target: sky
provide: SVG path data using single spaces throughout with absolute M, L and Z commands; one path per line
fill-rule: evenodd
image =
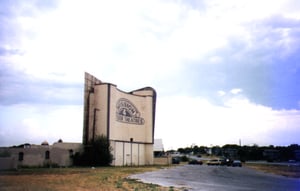
M 83 122 L 83 94 L 84 72 L 88 72 L 103 81 L 116 84 L 119 89 L 127 92 L 149 86 L 153 87 L 157 93 L 157 101 L 155 131 L 155 138 L 163 140 L 165 150 L 194 145 L 212 146 L 230 144 L 254 145 L 281 145 L 300 144 L 300 1 L 294 0 L 194 0 L 147 0 L 109 1 L 87 0 L 42 0 L 12 1 L 0 0 L 0 146 L 11 146 L 25 143 L 40 144 L 46 140 L 51 144 L 61 139 L 65 142 L 82 142 Z

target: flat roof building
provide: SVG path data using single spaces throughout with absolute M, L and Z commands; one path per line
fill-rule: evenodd
M 83 143 L 63 143 L 61 139 L 52 145 L 45 141 L 40 145 L 25 144 L 17 147 L 0 147 L 0 169 L 8 169 L 26 166 L 69 166 L 73 165 L 73 158 L 76 153 L 82 152 L 85 145 L 94 141 L 96 137 L 103 135 L 107 138 L 112 149 L 111 153 L 113 157 L 112 166 L 140 165 L 152 165 L 154 162 L 153 152 L 154 138 L 155 114 L 156 102 L 156 93 L 154 89 L 150 87 L 143 88 L 129 92 L 125 92 L 118 89 L 116 85 L 109 83 L 105 83 L 85 72 L 84 95 Z
M 154 89 L 150 87 L 143 88 L 129 92 L 125 92 L 118 89 L 116 85 L 109 83 L 105 83 L 93 76 L 85 72 L 84 101 L 83 145 L 93 140 L 98 136 L 103 135 L 107 137 L 112 147 L 113 160 L 112 165 L 118 166 L 129 165 L 148 165 L 153 164 L 153 155 L 154 133 L 155 117 L 156 93 Z

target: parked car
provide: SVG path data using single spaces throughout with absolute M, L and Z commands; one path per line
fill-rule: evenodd
M 178 157 L 172 157 L 172 164 L 179 164 L 180 162 L 180 158 Z
M 221 165 L 222 161 L 219 159 L 212 159 L 208 161 L 207 164 L 208 165 Z
M 221 160 L 221 165 L 224 166 L 231 166 L 233 161 L 227 158 L 225 158 Z
M 200 160 L 192 159 L 194 160 L 189 161 L 188 165 L 189 164 L 197 165 L 201 165 L 204 163 Z
M 296 163 L 296 160 L 288 160 L 288 163 Z
M 235 160 L 232 162 L 232 166 L 235 167 L 242 167 L 242 164 L 240 160 Z

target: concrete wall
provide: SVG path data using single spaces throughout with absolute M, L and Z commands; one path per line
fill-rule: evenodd
M 154 160 L 154 164 L 157 165 L 171 165 L 172 163 L 172 157 L 168 156 L 164 156 L 166 157 L 155 157 Z
M 112 151 L 112 153 L 114 157 L 112 164 L 114 166 L 136 166 L 149 165 L 153 164 L 153 158 L 152 145 L 138 143 L 124 142 L 115 141 L 111 141 Z
M 138 96 L 121 92 L 116 87 L 112 86 L 111 91 L 111 103 L 110 108 L 111 112 L 110 119 L 111 126 L 109 138 L 113 140 L 117 140 L 130 141 L 132 137 L 134 142 L 153 143 L 153 135 L 152 112 L 152 97 L 148 96 Z M 135 118 L 141 122 L 143 122 L 139 124 L 135 123 L 126 122 L 127 118 L 129 120 L 130 117 L 126 117 L 118 114 L 120 108 L 118 108 L 118 104 L 131 104 L 133 108 L 134 112 L 137 112 Z M 117 119 L 121 116 L 121 120 Z
M 6 169 L 15 168 L 19 166 L 38 167 L 49 166 L 53 165 L 62 166 L 71 166 L 73 162 L 71 156 L 77 152 L 81 152 L 82 144 L 78 143 L 56 143 L 53 145 L 34 145 L 23 148 L 10 148 L 6 147 L 0 148 L 0 152 L 5 152 L 9 153 L 10 157 L 6 158 L 0 156 L 1 168 Z M 49 158 L 46 157 L 47 154 Z
M 13 157 L 0 157 L 0 170 L 16 169 L 17 167 L 16 159 Z
M 94 112 L 92 111 L 91 110 L 90 105 L 92 104 L 94 99 L 93 98 L 94 88 L 95 84 L 99 84 L 102 82 L 93 76 L 85 72 L 84 94 L 84 104 L 83 131 L 83 144 L 86 144 L 90 138 L 89 136 L 91 132 L 88 131 L 91 130 L 90 125 L 92 125 L 92 123 L 90 123 L 90 120 L 93 120 L 93 116 L 91 114 Z
M 104 83 L 92 76 L 86 73 L 86 85 L 84 101 L 89 106 L 84 106 L 84 132 L 83 143 L 87 143 L 89 141 L 93 141 L 95 137 L 102 135 L 107 136 L 113 148 L 112 153 L 114 157 L 113 165 L 142 165 L 153 164 L 154 125 L 155 117 L 156 91 L 152 88 L 148 87 L 130 92 L 124 92 L 118 89 L 116 85 L 108 83 Z
M 88 73 L 85 73 L 84 98 L 84 110 L 83 133 L 83 144 L 87 144 L 89 141 L 93 141 L 97 136 L 102 135 L 107 136 L 113 148 L 112 154 L 114 158 L 113 165 L 121 166 L 122 165 L 150 165 L 154 163 L 153 154 L 156 95 L 155 89 L 147 87 L 129 92 L 124 92 L 118 89 L 116 85 L 109 83 L 104 83 Z M 68 166 L 72 165 L 71 155 L 81 150 L 82 145 L 79 143 L 56 143 L 52 145 L 28 145 L 23 148 L 0 148 L 0 152 L 4 149 L 8 149 L 11 157 L 8 159 L 1 158 L 0 162 L 3 161 L 4 166 L 40 166 L 51 165 Z M 19 158 L 21 152 L 23 157 Z M 49 154 L 49 158 L 45 157 Z

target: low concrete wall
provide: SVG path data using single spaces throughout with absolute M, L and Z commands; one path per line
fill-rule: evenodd
M 76 153 L 82 151 L 82 144 L 78 143 L 55 143 L 53 146 L 49 145 L 29 145 L 22 147 L 0 147 L 0 154 L 2 154 L 2 157 L 0 157 L 0 170 L 9 169 L 15 169 L 18 167 L 41 167 L 50 165 L 66 167 L 64 166 L 71 166 L 73 162 L 71 157 Z
M 17 167 L 17 163 L 15 162 L 15 158 L 11 157 L 0 157 L 0 170 L 16 169 Z
M 171 165 L 172 163 L 172 159 L 171 161 L 172 158 L 168 156 L 166 157 L 155 157 L 154 160 L 154 165 Z

